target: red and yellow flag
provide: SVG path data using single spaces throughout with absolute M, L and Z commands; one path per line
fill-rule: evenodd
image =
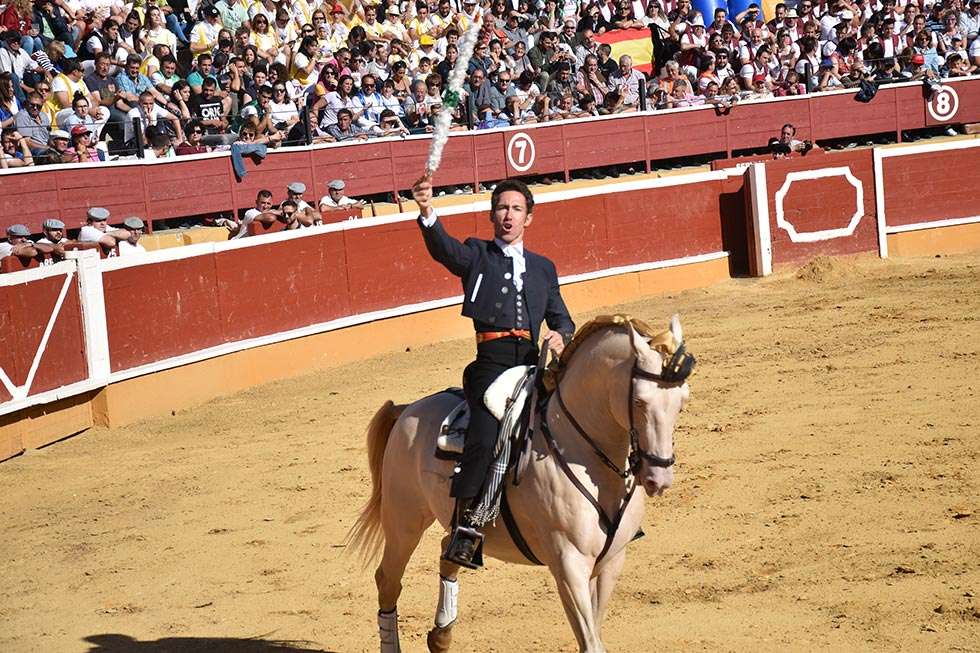
M 615 30 L 596 36 L 596 42 L 608 44 L 612 47 L 612 59 L 617 61 L 621 55 L 629 55 L 632 59 L 634 68 L 649 76 L 652 70 L 653 45 L 649 29 L 643 28 L 640 29 Z

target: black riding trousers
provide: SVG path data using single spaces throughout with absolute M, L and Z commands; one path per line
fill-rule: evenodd
M 536 365 L 538 356 L 536 345 L 525 339 L 510 336 L 478 344 L 476 360 L 469 364 L 464 372 L 464 391 L 470 412 L 470 421 L 459 471 L 452 479 L 451 496 L 461 498 L 472 498 L 478 496 L 490 465 L 500 423 L 485 406 L 484 395 L 488 387 L 507 369 L 520 365 Z

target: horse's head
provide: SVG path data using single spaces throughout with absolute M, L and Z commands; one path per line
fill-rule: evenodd
M 649 496 L 661 495 L 672 484 L 674 473 L 673 433 L 678 416 L 689 398 L 689 387 L 686 380 L 694 366 L 694 358 L 685 352 L 679 316 L 673 315 L 668 331 L 653 339 L 646 338 L 628 324 L 635 361 L 632 365 L 629 424 L 632 454 L 630 463 L 637 478 Z

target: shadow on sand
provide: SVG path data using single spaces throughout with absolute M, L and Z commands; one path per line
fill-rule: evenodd
M 262 638 L 172 637 L 143 641 L 121 634 L 104 633 L 85 637 L 84 641 L 92 646 L 85 653 L 334 653 L 305 641 L 292 641 L 270 640 Z

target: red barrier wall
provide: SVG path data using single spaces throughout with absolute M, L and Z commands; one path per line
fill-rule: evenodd
M 66 280 L 66 275 L 57 275 L 12 286 L 0 286 L 0 329 L 3 345 L 0 349 L 0 366 L 14 385 L 21 386 L 25 383 L 46 329 Z M 69 283 L 46 345 L 42 350 L 38 368 L 30 388 L 30 393 L 34 394 L 86 379 L 88 370 L 84 350 L 84 341 L 77 281 L 74 276 Z M 6 387 L 0 383 L 0 404 L 13 398 Z
M 888 226 L 900 226 L 941 220 L 970 217 L 980 214 L 980 201 L 977 196 L 980 185 L 980 147 L 926 152 L 913 155 L 883 157 L 881 163 L 885 193 L 884 203 Z
M 456 134 L 448 141 L 435 185 L 457 185 L 500 180 L 508 176 L 562 173 L 569 170 L 763 147 L 785 122 L 796 124 L 799 138 L 820 140 L 921 128 L 929 124 L 980 122 L 980 78 L 944 82 L 957 94 L 956 111 L 943 120 L 932 115 L 947 102 L 929 97 L 922 83 L 882 87 L 871 103 L 856 102 L 852 91 L 740 104 L 725 113 L 709 107 L 537 125 L 494 131 Z M 366 195 L 410 188 L 425 164 L 430 139 L 412 138 L 272 151 L 261 163 L 246 157 L 247 177 L 236 182 L 227 155 L 180 159 L 167 163 L 61 167 L 0 173 L 0 229 L 21 221 L 37 232 L 44 217 L 61 217 L 71 228 L 80 224 L 88 206 L 106 206 L 119 221 L 130 214 L 158 219 L 252 207 L 257 190 L 270 189 L 281 199 L 286 183 L 300 180 L 308 186 L 310 198 L 318 199 L 325 191 L 325 184 L 334 177 L 347 180 L 349 195 Z M 508 159 L 509 144 L 519 132 L 533 140 L 536 157 L 529 167 L 518 170 Z
M 366 227 L 309 235 L 297 232 L 297 237 L 172 260 L 105 271 L 103 277 L 111 370 L 120 371 L 222 344 L 269 335 L 345 317 L 460 295 L 461 283 L 428 255 L 415 220 L 404 220 Z M 529 248 L 548 253 L 562 275 L 585 273 L 615 267 L 723 251 L 721 196 L 725 182 L 710 179 L 704 182 L 564 199 L 537 204 L 527 240 Z M 448 214 L 442 218 L 449 232 L 461 239 L 474 234 L 488 239 L 493 234 L 485 211 Z M 154 324 L 153 337 L 147 339 L 144 324 Z M 726 186 L 741 186 L 740 176 Z
M 772 246 L 772 261 L 774 266 L 803 261 L 822 255 L 832 256 L 877 251 L 878 243 L 875 203 L 875 191 L 872 150 L 828 153 L 820 156 L 777 160 L 765 164 Z

